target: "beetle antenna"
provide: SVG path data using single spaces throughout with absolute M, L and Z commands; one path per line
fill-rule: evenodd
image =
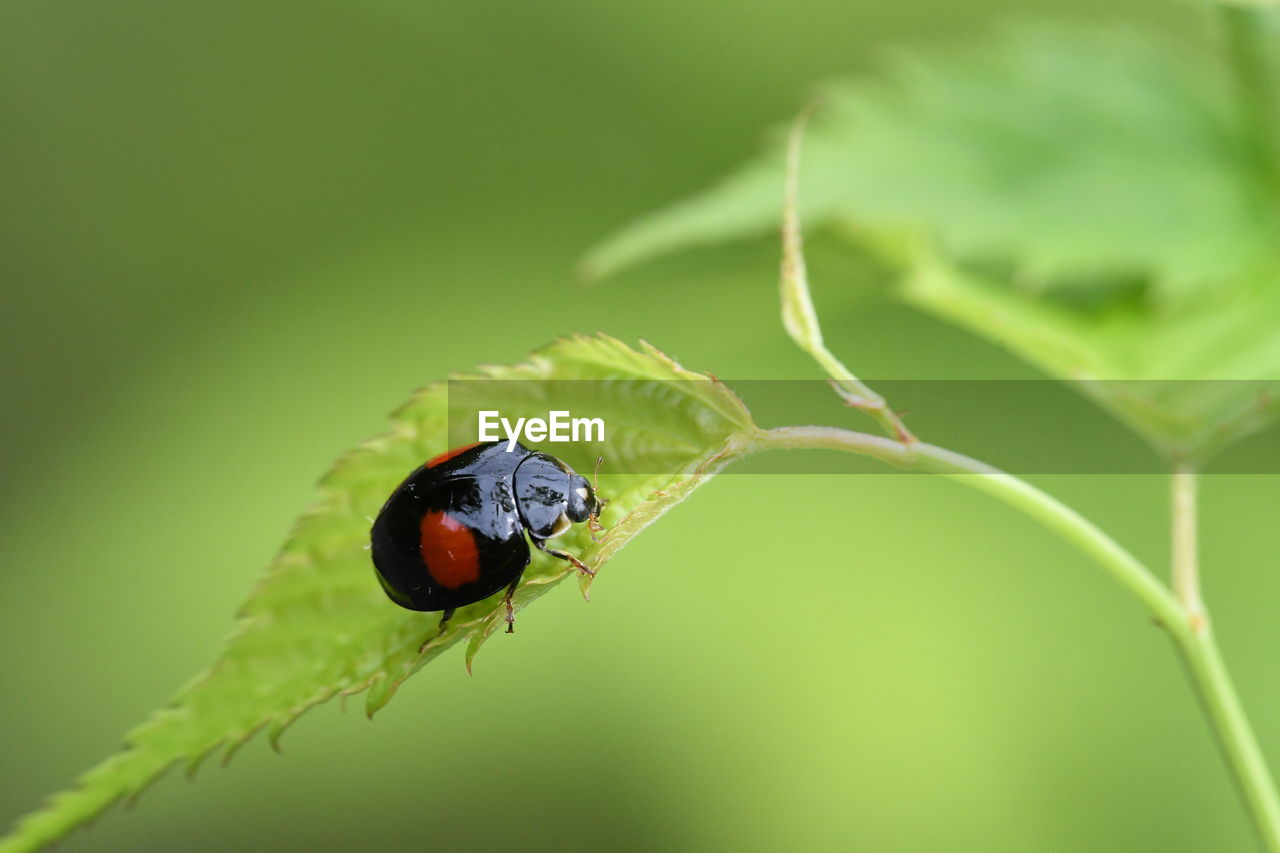
M 598 541 L 597 534 L 606 529 L 599 523 L 599 514 L 601 510 L 608 502 L 601 497 L 598 488 L 598 477 L 600 468 L 603 462 L 603 456 L 598 456 L 594 468 L 592 486 L 595 499 L 593 507 L 588 517 L 588 527 L 591 533 L 592 541 Z

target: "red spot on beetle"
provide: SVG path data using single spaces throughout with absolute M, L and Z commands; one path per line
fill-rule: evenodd
M 476 442 L 449 450 L 434 457 L 425 464 L 425 467 L 430 468 L 436 467 L 474 447 L 478 446 L 479 442 Z
M 445 588 L 453 589 L 478 580 L 480 565 L 478 552 L 473 534 L 467 526 L 446 513 L 438 512 L 427 512 L 422 518 L 420 526 L 421 536 L 420 542 L 421 556 L 428 572 L 434 581 Z

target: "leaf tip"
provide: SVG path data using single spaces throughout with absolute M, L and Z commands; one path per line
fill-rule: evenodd
M 270 726 L 267 737 L 269 745 L 276 754 L 282 754 L 283 750 L 281 743 L 283 735 L 293 722 L 301 716 L 302 710 L 297 711 L 275 720 Z M 345 694 L 341 700 L 345 709 Z
M 365 704 L 365 712 L 367 719 L 371 720 L 378 711 L 387 704 L 395 691 L 395 686 L 383 671 L 381 672 L 370 682 Z

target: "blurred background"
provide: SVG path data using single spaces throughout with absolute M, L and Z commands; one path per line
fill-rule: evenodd
M 212 659 L 237 607 L 335 455 L 372 433 L 415 387 L 480 362 L 510 362 L 563 333 L 596 331 L 649 340 L 693 367 L 744 379 L 815 377 L 815 368 L 784 338 L 775 308 L 777 247 L 768 240 L 687 254 L 585 289 L 573 272 L 583 251 L 626 220 L 705 185 L 755 151 L 765 129 L 795 113 L 817 81 L 867 68 L 887 45 L 955 40 L 1028 16 L 1124 23 L 1212 42 L 1212 23 L 1194 5 L 1155 0 L 793 2 L 481 3 L 5 2 L 0 7 L 0 373 L 3 383 L 0 543 L 0 817 L 6 824 L 116 748 L 122 735 Z M 1076 553 L 1003 507 L 933 478 L 737 476 L 718 479 L 631 545 L 603 573 L 588 607 L 567 584 L 527 611 L 519 635 L 494 639 L 468 679 L 457 649 L 421 672 L 371 724 L 358 702 L 317 708 L 285 735 L 283 757 L 254 741 L 225 769 L 209 765 L 194 784 L 170 773 L 130 813 L 117 808 L 62 850 L 729 850 L 1249 850 L 1250 827 L 1171 647 L 1136 604 Z M 1274 531 L 1259 523 L 1277 502 L 1276 478 L 1213 477 L 1203 487 L 1205 585 L 1223 646 L 1268 754 L 1280 761 L 1280 681 L 1274 677 Z M 1031 378 L 1033 371 L 996 348 L 877 296 L 875 283 L 818 240 L 812 269 L 830 340 L 869 378 Z M 1157 566 L 1166 560 L 1165 482 L 1158 476 L 1037 477 Z

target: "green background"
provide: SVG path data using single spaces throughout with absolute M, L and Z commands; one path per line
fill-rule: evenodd
M 767 241 L 678 256 L 587 290 L 573 275 L 582 251 L 629 218 L 704 185 L 755 150 L 766 127 L 793 114 L 818 80 L 868 67 L 888 45 L 964 38 L 1021 15 L 1151 26 L 1209 40 L 1212 30 L 1196 7 L 1165 2 L 825 2 L 471 3 L 7 2 L 0 6 L 0 373 L 5 404 L 0 449 L 1 818 L 14 818 L 116 747 L 123 734 L 211 659 L 236 609 L 332 458 L 365 436 L 415 387 L 478 363 L 513 361 L 560 334 L 590 330 L 650 340 L 692 367 L 747 379 L 815 377 L 815 369 L 784 338 L 775 306 L 776 247 Z M 116 809 L 63 850 L 538 850 L 543 849 L 1248 850 L 1249 825 L 1170 645 L 1133 602 L 1080 556 L 1007 509 L 932 477 L 720 477 L 635 542 L 603 571 L 588 607 L 567 583 L 523 615 L 517 636 L 494 638 L 468 679 L 457 650 L 417 675 L 371 724 L 356 703 L 320 707 L 286 734 L 282 758 L 257 741 L 191 785 L 173 772 L 129 813 Z M 1280 681 L 1274 677 L 1274 478 L 1213 477 L 1204 484 L 1204 565 L 1221 641 L 1268 752 L 1280 754 Z M 1001 351 L 874 295 L 875 285 L 819 240 L 812 270 L 831 341 L 864 376 L 887 378 L 1022 378 L 1036 374 Z M 1160 477 L 1038 477 L 1158 566 L 1166 559 L 1165 483 Z

